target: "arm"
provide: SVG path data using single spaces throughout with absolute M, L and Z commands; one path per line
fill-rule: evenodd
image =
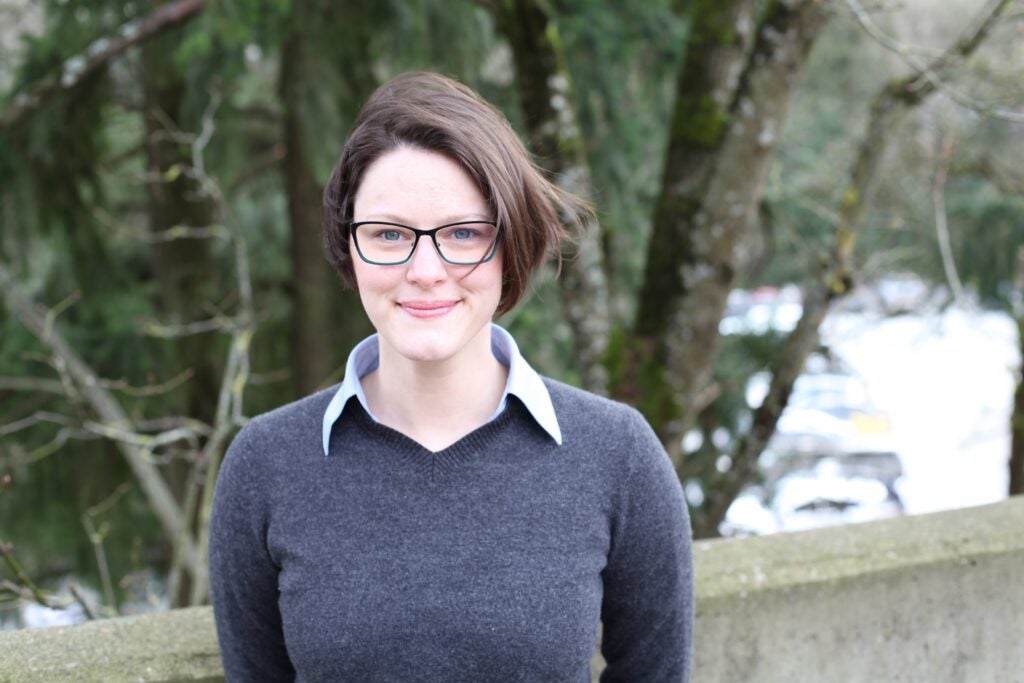
M 278 604 L 277 567 L 269 555 L 266 545 L 267 509 L 266 480 L 260 474 L 266 471 L 247 445 L 253 431 L 246 427 L 236 438 L 229 449 L 217 480 L 210 527 L 210 574 L 213 608 L 224 669 L 228 681 L 294 681 L 295 673 L 286 650 Z
M 688 680 L 693 644 L 694 601 L 690 521 L 678 478 L 662 446 L 646 422 L 636 413 L 632 426 L 632 451 L 628 456 L 629 469 L 612 520 L 612 537 L 608 563 L 603 573 L 604 584 L 602 653 L 608 665 L 601 678 L 604 682 L 625 681 L 679 682 Z

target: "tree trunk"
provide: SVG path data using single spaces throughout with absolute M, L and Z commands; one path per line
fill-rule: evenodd
M 187 120 L 183 110 L 186 93 L 184 76 L 174 63 L 174 48 L 182 38 L 178 29 L 147 42 L 142 48 L 147 166 L 148 213 L 150 230 L 155 237 L 177 226 L 204 227 L 214 223 L 216 214 L 215 203 L 187 171 L 192 165 L 191 149 L 174 137 L 177 133 L 198 134 L 195 120 Z M 218 291 L 218 268 L 210 239 L 172 239 L 153 241 L 152 248 L 153 265 L 159 287 L 158 309 L 165 323 L 182 324 L 211 317 Z M 183 386 L 182 413 L 208 423 L 213 423 L 220 380 L 220 371 L 215 350 L 216 332 L 183 336 L 174 340 L 172 350 L 174 367 L 191 369 L 191 380 Z M 184 501 L 193 472 L 192 462 L 177 457 L 166 466 L 167 482 L 176 501 Z M 187 604 L 191 587 L 187 574 L 169 599 L 172 606 Z M 190 511 L 184 510 L 185 516 L 190 519 Z
M 1009 495 L 1024 495 L 1024 317 L 1017 317 L 1018 343 L 1021 359 L 1018 382 L 1014 397 L 1013 412 L 1011 416 L 1011 450 L 1009 462 Z
M 1011 449 L 1009 461 L 1009 478 L 1008 495 L 1024 495 L 1024 245 L 1017 248 L 1017 269 L 1016 278 L 1017 300 L 1014 307 L 1014 315 L 1017 325 L 1020 362 L 1017 386 L 1014 397 L 1013 411 L 1011 415 Z
M 718 346 L 718 325 L 735 279 L 762 194 L 763 180 L 779 140 L 790 102 L 811 47 L 829 16 L 825 3 L 820 0 L 772 3 L 758 31 L 755 44 L 731 99 L 737 65 L 743 64 L 743 27 L 748 25 L 753 3 L 697 3 L 690 34 L 699 42 L 687 48 L 670 141 L 671 152 L 663 176 L 641 304 L 632 340 L 619 363 L 619 394 L 640 404 L 679 467 L 681 460 L 680 440 L 710 400 L 709 381 Z M 728 113 L 719 103 L 729 101 Z
M 702 209 L 704 193 L 729 126 L 730 111 L 751 40 L 756 0 L 699 1 L 691 5 L 689 39 L 677 79 L 673 116 L 659 197 L 657 201 L 636 318 L 631 337 L 612 354 L 614 395 L 641 408 L 678 463 L 678 454 L 671 444 L 683 431 L 679 423 L 684 398 L 675 394 L 665 371 L 669 351 L 667 342 L 676 327 L 670 317 L 671 305 L 685 295 L 682 265 L 693 260 L 695 221 Z
M 497 18 L 497 24 L 511 44 L 516 70 L 516 82 L 533 151 L 537 154 L 539 165 L 549 173 L 560 188 L 588 200 L 591 192 L 590 172 L 574 109 L 570 75 L 564 63 L 556 25 L 543 3 L 533 0 L 509 0 L 503 4 Z M 600 225 L 592 218 L 573 249 L 566 249 L 559 283 L 565 313 L 572 331 L 576 358 L 584 386 L 591 391 L 603 394 L 608 391 L 608 376 L 605 361 L 611 324 L 607 280 L 601 243 Z
M 283 134 L 286 150 L 283 168 L 285 190 L 287 194 L 291 241 L 293 315 L 292 364 L 296 395 L 306 395 L 322 387 L 335 377 L 347 350 L 370 330 L 357 295 L 342 288 L 326 260 L 322 234 L 322 185 L 316 176 L 315 165 L 317 132 L 310 129 L 309 122 L 319 120 L 316 112 L 318 84 L 310 82 L 317 72 L 311 61 L 325 58 L 318 54 L 317 39 L 324 35 L 323 26 L 332 22 L 332 7 L 323 0 L 296 0 L 293 5 L 288 32 L 283 45 L 280 88 L 284 107 Z M 372 81 L 368 74 L 354 73 L 361 67 L 332 64 L 333 69 L 346 69 L 350 82 L 347 91 L 353 101 L 342 104 L 353 110 L 369 92 Z
M 315 177 L 305 154 L 300 112 L 301 100 L 294 91 L 300 89 L 302 74 L 302 37 L 291 32 L 283 45 L 281 75 L 282 101 L 284 105 L 283 137 L 286 150 L 283 168 L 290 226 L 293 287 L 292 366 L 296 393 L 300 396 L 310 394 L 327 379 L 337 363 L 337 353 L 331 337 L 331 298 L 338 286 L 325 259 L 321 223 L 321 188 Z
M 177 133 L 194 134 L 198 132 L 194 123 L 185 120 L 182 110 L 186 89 L 184 78 L 173 63 L 173 47 L 181 42 L 180 32 L 175 31 L 148 42 L 143 48 L 144 82 L 148 205 L 149 227 L 154 236 L 178 226 L 205 227 L 215 222 L 216 208 L 212 199 L 204 194 L 198 183 L 185 172 L 192 164 L 191 153 L 187 146 L 172 137 Z M 206 239 L 173 239 L 154 241 L 151 251 L 156 278 L 159 284 L 158 307 L 165 321 L 172 324 L 182 324 L 210 317 L 217 293 L 218 271 L 210 241 Z M 183 336 L 173 342 L 177 365 L 192 369 L 194 375 L 186 387 L 185 414 L 212 423 L 220 376 L 214 355 L 211 351 L 211 334 Z
M 670 139 L 663 172 L 662 189 L 657 205 L 635 326 L 637 334 L 647 337 L 663 336 L 670 326 L 669 315 L 672 298 L 682 294 L 683 282 L 678 264 L 685 262 L 693 249 L 690 239 L 706 185 L 726 133 L 730 108 L 744 63 L 752 32 L 756 0 L 726 0 L 722 2 L 702 1 L 694 5 L 689 42 L 678 76 Z

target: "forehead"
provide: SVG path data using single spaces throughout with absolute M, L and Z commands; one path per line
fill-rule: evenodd
M 432 224 L 465 218 L 490 218 L 487 202 L 471 176 L 461 165 L 449 157 L 437 152 L 408 148 L 400 148 L 386 153 L 371 163 L 364 173 L 354 200 L 354 220 L 364 220 L 378 218 L 413 224 Z

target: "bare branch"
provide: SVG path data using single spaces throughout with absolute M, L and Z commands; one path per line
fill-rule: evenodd
M 224 239 L 230 236 L 228 230 L 223 225 L 211 225 L 203 227 L 177 225 L 168 229 L 148 235 L 144 240 L 151 243 L 169 242 L 181 239 Z
M 90 206 L 92 215 L 101 224 L 140 242 L 152 244 L 165 243 L 183 239 L 224 239 L 230 237 L 230 232 L 224 225 L 211 225 L 200 227 L 181 225 L 176 225 L 164 230 L 155 233 L 141 230 L 118 220 L 97 206 Z
M 64 390 L 63 386 L 59 381 L 30 377 L 0 377 L 0 391 L 33 391 L 64 395 Z
M 0 426 L 0 436 L 6 436 L 41 423 L 49 423 L 58 424 L 67 427 L 77 426 L 78 422 L 71 418 L 63 415 L 46 411 L 37 411 L 36 413 L 16 421 Z
M 31 464 L 50 456 L 60 450 L 66 443 L 69 439 L 74 438 L 84 440 L 92 437 L 92 435 L 70 428 L 65 428 L 60 430 L 51 441 L 30 451 L 20 460 L 20 464 L 25 465 Z
M 87 602 L 76 584 L 70 584 L 69 589 L 72 596 L 82 609 L 87 619 L 91 620 L 95 620 L 96 616 L 92 609 Z
M 227 189 L 227 195 L 233 196 L 251 181 L 267 171 L 279 165 L 285 158 L 287 149 L 283 144 L 277 143 L 264 152 L 254 157 L 242 172 L 229 183 Z
M 28 576 L 20 564 L 13 555 L 13 549 L 11 545 L 0 539 L 0 554 L 4 559 L 5 563 L 23 587 L 27 589 L 37 603 L 46 607 L 55 607 L 52 602 L 35 584 Z
M 965 302 L 963 287 L 957 271 L 952 251 L 945 202 L 945 187 L 953 151 L 953 140 L 951 135 L 947 133 L 943 141 L 942 150 L 932 189 L 932 196 L 935 215 L 935 227 L 944 270 L 947 280 L 956 303 L 963 306 Z
M 918 58 L 909 47 L 886 34 L 873 20 L 858 0 L 844 0 L 858 23 L 866 33 L 884 47 L 897 55 L 917 73 L 917 79 L 940 91 L 958 104 L 985 116 L 1017 123 L 1024 123 L 1024 113 L 1011 111 L 994 104 L 979 101 L 959 91 L 949 84 L 939 73 L 975 50 L 983 42 L 1004 12 L 1015 0 L 993 0 L 990 7 L 973 29 L 969 30 L 964 38 L 930 64 Z
M 110 392 L 101 386 L 95 373 L 67 343 L 56 329 L 47 329 L 45 307 L 33 305 L 18 286 L 5 266 L 0 263 L 0 292 L 9 308 L 47 347 L 79 388 L 83 398 L 106 424 L 116 428 L 132 429 L 132 421 Z M 156 516 L 168 537 L 175 538 L 184 524 L 183 515 L 160 472 L 138 447 L 118 441 L 121 451 L 139 482 Z M 194 544 L 185 547 L 190 565 L 196 572 L 203 572 Z
M 134 445 L 148 455 L 158 448 L 180 441 L 188 441 L 195 447 L 198 434 L 191 429 L 180 427 L 154 435 L 146 435 L 133 430 L 129 430 L 103 423 L 87 421 L 84 426 L 88 430 L 96 434 L 118 442 Z
M 267 372 L 250 374 L 249 379 L 250 384 L 256 386 L 263 386 L 289 380 L 292 375 L 292 371 L 286 368 Z
M 46 312 L 45 321 L 43 332 L 44 337 L 48 336 L 58 316 L 70 308 L 73 304 L 78 302 L 81 298 L 81 291 L 75 291 L 64 299 L 55 305 Z
M 165 394 L 180 386 L 192 378 L 194 372 L 191 368 L 187 368 L 176 376 L 162 383 L 139 386 L 132 385 L 123 379 L 117 380 L 100 380 L 99 385 L 105 388 L 117 391 L 133 397 L 149 397 Z
M 109 608 L 115 616 L 118 611 L 109 568 L 103 542 L 109 530 L 109 524 L 102 524 L 98 530 L 88 514 L 83 514 L 81 520 L 93 549 L 101 579 L 105 599 Z
M 64 609 L 69 606 L 70 602 L 60 600 L 54 596 L 45 593 L 41 593 L 46 602 L 40 602 L 32 590 L 8 580 L 2 580 L 0 583 L 0 600 L 6 601 L 10 601 L 7 595 L 13 596 L 13 600 L 23 600 L 39 604 L 49 609 Z
M 234 320 L 225 316 L 218 315 L 213 318 L 181 324 L 167 325 L 152 321 L 145 323 L 140 331 L 148 336 L 167 339 L 198 335 L 216 331 L 229 331 L 234 326 Z
M 212 427 L 208 424 L 200 420 L 186 416 L 166 416 L 152 419 L 140 419 L 136 420 L 135 425 L 139 432 L 159 432 L 182 428 L 203 436 L 209 436 L 212 432 Z
M 118 610 L 109 568 L 103 543 L 105 537 L 109 529 L 108 525 L 102 523 L 98 530 L 93 522 L 94 518 L 108 511 L 119 502 L 122 497 L 130 491 L 133 486 L 132 481 L 126 481 L 121 484 L 109 495 L 103 500 L 87 509 L 82 515 L 81 519 L 93 547 L 100 575 L 105 597 L 109 608 L 116 614 Z
M 81 53 L 66 60 L 59 70 L 42 79 L 29 89 L 14 96 L 11 105 L 0 114 L 0 132 L 13 127 L 35 111 L 52 98 L 74 89 L 87 77 L 133 46 L 146 40 L 195 16 L 206 5 L 206 0 L 177 0 L 161 6 L 142 19 L 129 21 L 121 26 L 114 35 L 95 40 Z

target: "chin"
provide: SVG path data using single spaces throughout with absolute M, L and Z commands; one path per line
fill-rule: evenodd
M 458 350 L 456 342 L 451 336 L 440 331 L 433 333 L 420 330 L 403 334 L 400 338 L 391 340 L 393 346 L 400 355 L 412 361 L 425 362 L 433 362 L 446 360 L 457 354 Z

